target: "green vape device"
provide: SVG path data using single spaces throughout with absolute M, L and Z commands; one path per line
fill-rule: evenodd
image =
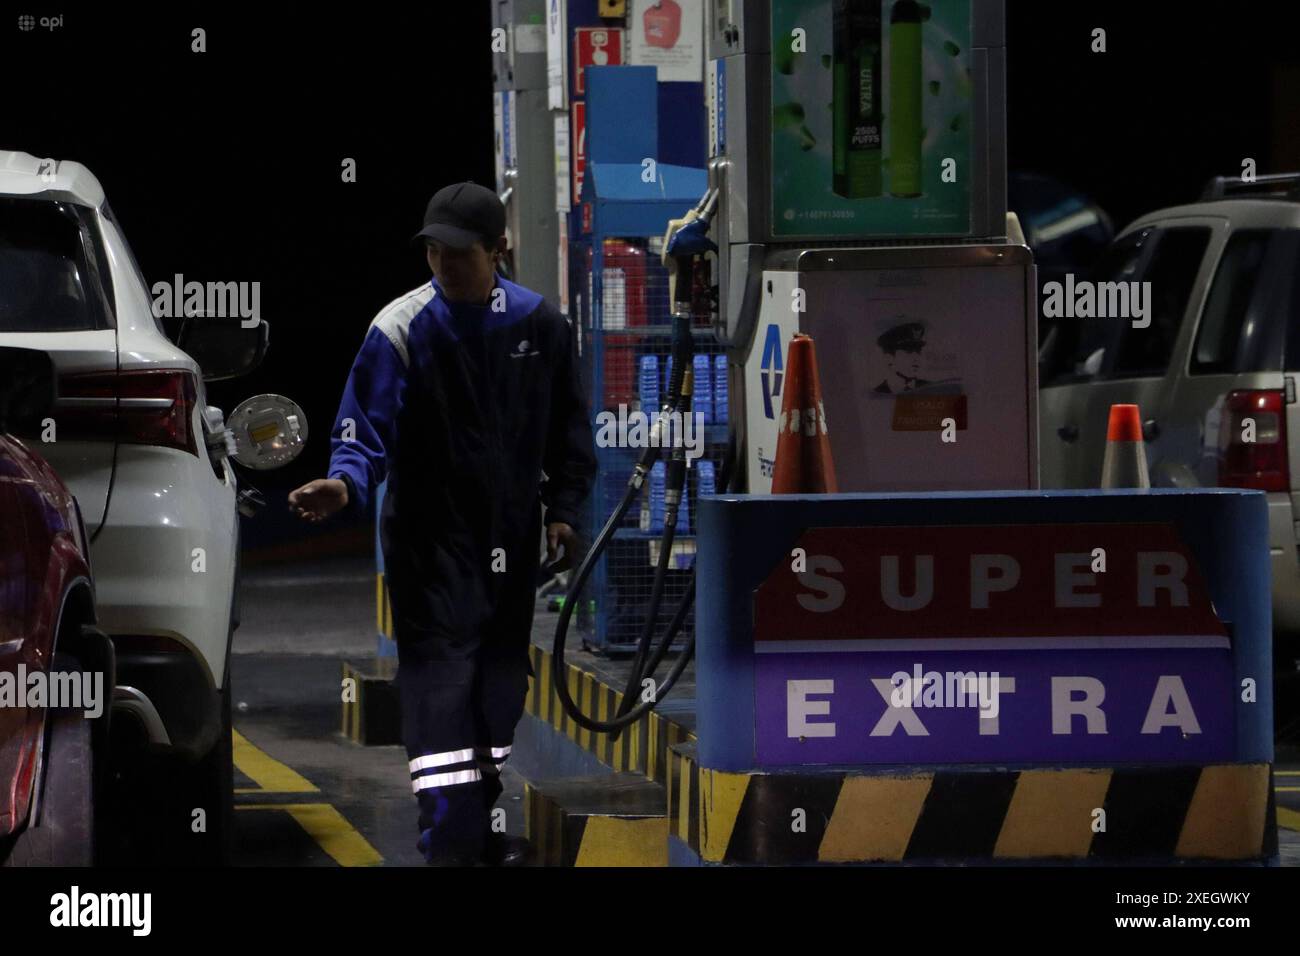
M 835 0 L 833 8 L 833 163 L 833 192 L 848 199 L 880 196 L 882 192 L 881 42 L 882 36 L 880 0 Z
M 890 138 L 890 194 L 899 197 L 916 197 L 922 194 L 921 160 L 922 138 L 922 46 L 921 42 L 922 18 L 920 5 L 912 0 L 899 0 L 893 5 L 890 20 L 890 80 L 889 103 Z

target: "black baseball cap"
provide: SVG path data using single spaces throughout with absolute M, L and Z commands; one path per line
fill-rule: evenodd
M 457 249 L 466 249 L 479 242 L 496 240 L 505 234 L 506 214 L 504 205 L 494 191 L 471 182 L 464 182 L 446 186 L 433 195 L 426 208 L 423 228 L 414 236 L 412 242 L 433 239 Z

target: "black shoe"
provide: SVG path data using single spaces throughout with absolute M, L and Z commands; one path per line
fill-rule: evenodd
M 489 866 L 511 867 L 526 865 L 532 853 L 531 844 L 524 838 L 496 832 L 488 832 L 481 861 Z

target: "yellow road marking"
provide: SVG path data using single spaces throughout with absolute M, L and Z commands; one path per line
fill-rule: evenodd
M 1282 807 L 1276 807 L 1278 825 L 1291 830 L 1300 831 L 1300 812 Z
M 325 852 L 341 866 L 348 867 L 377 866 L 383 863 L 383 857 L 347 821 L 332 805 L 320 803 L 304 804 L 258 804 L 237 806 L 237 810 L 279 810 L 288 812 Z
M 1285 793 L 1300 792 L 1300 787 L 1275 787 L 1274 790 L 1279 793 Z
M 293 793 L 319 792 L 319 788 L 288 766 L 276 760 L 255 746 L 237 731 L 232 731 L 233 763 L 244 774 L 253 780 L 259 786 L 252 788 L 235 788 L 235 794 L 264 792 Z
M 1289 777 L 1300 776 L 1300 771 L 1283 771 L 1275 770 L 1274 773 L 1275 776 L 1285 776 Z

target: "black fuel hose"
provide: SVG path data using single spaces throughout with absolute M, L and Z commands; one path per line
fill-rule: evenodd
M 682 441 L 674 439 L 671 443 L 673 451 L 666 472 L 664 529 L 645 618 L 624 692 L 615 720 L 628 713 L 646 681 L 651 683 L 651 703 L 662 691 L 653 684 L 653 671 L 645 668 L 661 607 L 680 509 L 687 502 L 685 449 Z M 683 265 L 678 266 L 677 300 L 674 310 L 672 350 L 674 363 L 669 388 L 671 414 L 668 422 L 682 428 L 691 411 L 694 346 L 691 327 L 690 291 L 688 286 L 683 302 L 683 272 L 689 283 L 693 271 Z M 610 735 L 616 740 L 620 732 L 616 730 Z
M 626 687 L 615 717 L 601 721 L 582 713 L 569 692 L 565 666 L 565 644 L 572 611 L 592 571 L 642 487 L 660 453 L 661 442 L 652 440 L 634 469 L 623 496 L 578 567 L 560 611 L 552 657 L 554 686 L 562 706 L 577 725 L 592 731 L 609 733 L 614 736 L 652 709 L 673 688 L 694 654 L 693 634 L 661 685 L 656 685 L 650 697 L 634 704 L 639 687 L 653 676 L 685 622 L 695 596 L 695 570 L 664 637 L 652 654 L 650 650 L 663 596 L 679 510 L 687 503 L 685 454 L 680 441 L 673 441 L 674 452 L 666 474 L 665 525 L 649 602 Z M 658 439 L 676 416 L 678 428 L 690 412 L 694 353 L 692 309 L 695 263 L 691 255 L 677 257 L 672 308 L 672 366 L 667 399 L 661 410 L 655 435 Z M 706 225 L 717 195 L 709 191 L 697 209 Z M 728 475 L 736 444 L 733 425 L 723 470 Z
M 673 641 L 682 630 L 694 600 L 696 589 L 696 571 L 693 567 L 687 589 L 680 601 L 663 638 L 646 664 L 633 668 L 619 713 L 611 720 L 599 720 L 583 713 L 570 694 L 567 680 L 562 677 L 566 672 L 565 649 L 567 634 L 574 607 L 594 567 L 641 489 L 659 450 L 652 446 L 637 464 L 621 499 L 576 570 L 558 620 L 552 655 L 554 686 L 561 705 L 577 725 L 594 732 L 615 733 L 640 719 L 671 691 L 694 655 L 695 637 L 693 632 L 672 667 L 651 698 L 630 707 L 635 690 L 647 678 L 651 679 L 669 652 Z M 726 491 L 730 491 L 738 452 L 734 423 L 718 482 Z M 660 566 L 664 564 L 664 555 L 670 552 L 675 521 L 665 524 L 666 545 L 660 553 Z M 656 602 L 649 610 L 642 637 L 651 632 L 659 614 Z

